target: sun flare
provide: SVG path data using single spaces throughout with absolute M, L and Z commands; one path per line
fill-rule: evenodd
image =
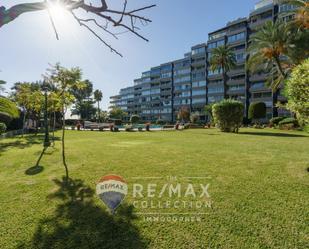
M 53 19 L 58 22 L 64 22 L 67 17 L 68 13 L 66 8 L 60 1 L 56 1 L 54 2 L 50 2 L 49 5 L 49 11 Z

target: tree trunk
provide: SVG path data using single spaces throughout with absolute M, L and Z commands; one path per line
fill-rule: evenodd
M 228 88 L 227 83 L 227 76 L 224 68 L 222 67 L 223 84 L 224 90 L 224 99 L 228 99 L 227 88 Z
M 53 143 L 53 147 L 55 144 L 55 132 L 56 118 L 56 113 L 54 110 L 53 115 L 53 129 L 52 133 Z
M 25 127 L 26 113 L 27 113 L 25 109 L 24 108 L 24 113 L 22 125 L 23 125 L 22 130 L 22 138 L 24 135 Z
M 65 114 L 64 107 L 62 107 L 62 159 L 65 170 L 65 182 L 67 183 L 69 179 L 69 174 L 68 167 L 66 163 L 65 150 Z
M 98 100 L 98 121 L 100 124 L 100 102 Z
M 276 106 L 278 100 L 278 96 L 279 90 L 275 90 L 277 91 L 273 91 L 272 94 L 272 117 L 278 117 L 278 108 Z

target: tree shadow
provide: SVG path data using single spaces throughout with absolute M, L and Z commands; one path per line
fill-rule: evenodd
M 45 136 L 41 134 L 37 134 L 39 135 L 25 135 L 24 137 L 18 136 L 16 137 L 3 139 L 2 142 L 0 139 L 0 154 L 10 149 L 24 149 L 32 146 L 38 144 L 43 144 L 43 143 Z M 55 137 L 55 140 L 58 141 L 60 140 L 60 137 Z M 9 141 L 8 143 L 8 140 L 12 140 L 14 141 Z
M 243 135 L 247 135 L 264 136 L 281 137 L 308 137 L 308 136 L 297 134 L 281 133 L 264 132 L 240 132 L 237 134 Z
M 136 217 L 133 212 L 133 207 L 124 205 L 117 211 L 115 215 L 111 215 L 93 202 L 94 192 L 92 189 L 85 185 L 83 181 L 78 179 L 77 180 L 69 179 L 68 183 L 62 180 L 54 180 L 59 189 L 56 192 L 48 196 L 48 199 L 59 199 L 60 203 L 57 207 L 53 215 L 40 220 L 31 241 L 19 246 L 19 248 L 47 249 L 56 248 L 66 249 L 77 248 L 113 249 L 130 248 L 138 249 L 147 247 L 147 242 L 141 237 L 137 228 L 132 222 Z
M 34 166 L 27 169 L 25 172 L 26 175 L 35 175 L 41 173 L 44 169 L 44 167 L 39 165 L 38 166 Z

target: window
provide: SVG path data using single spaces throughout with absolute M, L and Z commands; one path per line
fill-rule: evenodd
M 161 66 L 161 71 L 168 71 L 172 70 L 172 65 L 170 64 L 166 65 Z
M 189 74 L 191 72 L 190 68 L 186 68 L 188 69 L 184 69 L 174 70 L 174 75 L 176 76 L 185 74 Z
M 193 90 L 192 92 L 192 96 L 202 95 L 206 95 L 206 89 L 204 90 Z
M 181 95 L 181 97 L 187 97 L 191 95 L 189 91 L 185 91 L 187 92 L 182 92 Z
M 228 41 L 229 43 L 244 39 L 245 39 L 245 32 L 242 32 L 234 35 L 232 35 L 228 37 Z
M 221 93 L 225 92 L 224 91 L 224 90 L 223 86 L 212 86 L 208 88 L 208 94 Z
M 142 91 L 142 96 L 146 95 L 150 95 L 150 90 L 145 90 L 147 91 Z
M 206 99 L 204 98 L 195 98 L 197 99 L 193 98 L 192 100 L 192 104 L 205 103 L 206 103 Z
M 173 75 L 172 74 L 171 72 L 166 72 L 168 73 L 161 73 L 161 78 L 169 78 Z
M 235 54 L 235 58 L 237 62 L 241 62 L 245 60 L 246 58 L 246 54 L 244 53 L 237 53 L 239 54 Z
M 222 46 L 226 43 L 225 42 L 224 40 L 219 40 L 219 41 L 211 43 L 208 44 L 208 48 L 210 48 L 210 49 Z
M 280 14 L 282 12 L 287 12 L 295 9 L 296 7 L 296 6 L 289 4 L 283 4 L 279 6 L 279 10 Z
M 265 83 L 263 82 L 255 82 L 257 83 L 253 83 L 251 86 L 251 89 L 256 89 L 265 87 Z
M 192 83 L 192 87 L 201 87 L 206 86 L 206 81 L 202 80 L 204 81 L 197 81 Z
M 222 37 L 226 35 L 226 32 L 221 32 L 219 33 L 213 34 L 209 36 L 209 40 L 217 39 L 218 38 Z
M 229 86 L 229 90 L 232 91 L 236 91 L 245 90 L 245 86 L 241 84 L 239 85 L 237 85 Z
M 206 75 L 204 71 L 202 72 L 198 72 L 192 73 L 192 79 L 194 80 L 204 78 L 206 77 Z
M 219 95 L 221 96 L 212 96 L 208 97 L 208 102 L 211 103 L 221 101 L 223 98 L 223 96 Z
M 189 81 L 191 80 L 191 77 L 189 76 L 183 76 L 185 77 L 176 78 L 174 81 L 174 83 L 177 83 Z
M 191 65 L 191 64 L 190 60 L 183 60 L 185 61 L 178 62 L 174 64 L 174 68 L 187 67 Z
M 192 55 L 201 54 L 201 53 L 205 53 L 206 49 L 205 51 L 205 47 L 202 47 L 198 48 L 192 50 Z
M 159 94 L 160 93 L 160 89 L 151 89 L 150 92 L 152 94 Z
M 220 74 L 220 71 L 222 70 L 214 70 L 216 71 L 209 70 L 208 73 L 209 76 Z

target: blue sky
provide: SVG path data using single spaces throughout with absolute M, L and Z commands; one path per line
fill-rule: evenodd
M 29 13 L 21 16 L 13 22 L 2 27 L 0 31 L 1 58 L 0 63 L 0 78 L 8 82 L 7 88 L 17 81 L 33 81 L 40 80 L 49 63 L 59 62 L 66 67 L 78 66 L 83 69 L 84 77 L 92 81 L 95 89 L 101 89 L 104 95 L 103 108 L 107 108 L 109 104 L 109 97 L 118 93 L 119 89 L 133 84 L 133 79 L 138 78 L 142 72 L 153 66 L 182 57 L 185 52 L 189 51 L 191 46 L 207 41 L 207 34 L 223 26 L 229 21 L 248 15 L 258 0 L 142 0 L 129 0 L 129 7 L 140 6 L 155 3 L 158 7 L 144 12 L 148 16 L 154 21 L 143 29 L 141 33 L 151 40 L 148 43 L 129 33 L 121 35 L 119 40 L 114 40 L 103 33 L 103 37 L 124 55 L 123 59 L 113 53 L 88 32 L 82 28 L 69 16 L 57 17 L 56 24 L 61 40 L 56 40 L 46 12 Z M 0 4 L 6 7 L 19 3 L 28 2 L 35 2 L 28 0 L 3 0 Z M 121 1 L 117 0 L 116 2 L 121 5 Z M 114 0 L 108 1 L 116 4 Z

